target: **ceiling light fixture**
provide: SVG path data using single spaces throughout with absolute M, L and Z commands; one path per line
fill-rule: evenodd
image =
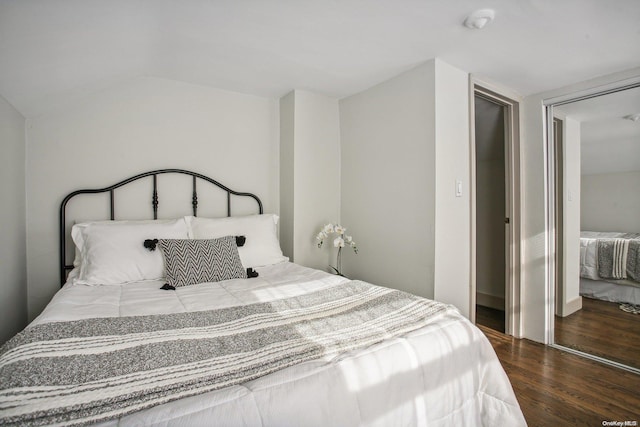
M 495 11 L 491 9 L 482 9 L 476 11 L 472 13 L 465 19 L 464 24 L 467 27 L 471 29 L 480 29 L 484 28 L 486 24 L 490 23 L 495 17 Z
M 640 113 L 635 113 L 637 114 L 631 114 L 623 117 L 624 119 L 629 120 L 634 122 L 638 122 L 636 121 L 640 120 Z

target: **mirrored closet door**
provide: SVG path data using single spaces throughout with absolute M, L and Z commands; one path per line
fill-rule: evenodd
M 600 93 L 582 94 L 573 99 L 569 98 L 549 106 L 547 115 L 549 146 L 555 157 L 554 179 L 556 263 L 553 312 L 554 330 L 554 343 L 572 351 L 581 353 L 640 372 L 640 245 L 640 82 L 635 82 Z

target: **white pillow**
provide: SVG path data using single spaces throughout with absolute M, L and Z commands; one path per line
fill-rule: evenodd
M 158 280 L 164 278 L 164 261 L 160 251 L 150 251 L 144 247 L 144 240 L 149 239 L 171 238 L 184 239 L 188 238 L 188 229 L 184 218 L 172 220 L 122 221 L 107 221 L 83 223 L 74 225 L 71 232 L 72 238 L 80 255 L 80 268 L 77 283 L 93 285 L 100 284 L 117 284 L 150 280 Z
M 273 214 L 257 215 L 217 218 L 186 217 L 190 238 L 195 239 L 212 239 L 227 236 L 246 236 L 246 243 L 238 249 L 242 263 L 245 268 L 265 266 L 279 263 L 288 260 L 283 254 L 279 244 L 276 227 L 279 217 Z

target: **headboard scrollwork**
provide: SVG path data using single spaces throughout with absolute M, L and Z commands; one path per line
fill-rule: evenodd
M 115 190 L 137 180 L 147 177 L 152 177 L 153 184 L 151 198 L 151 204 L 153 212 L 153 219 L 157 219 L 159 202 L 157 176 L 163 174 L 182 174 L 192 176 L 192 188 L 191 207 L 193 216 L 197 216 L 198 205 L 197 180 L 199 179 L 214 185 L 227 193 L 226 203 L 227 207 L 227 216 L 231 216 L 231 196 L 249 197 L 254 199 L 258 206 L 258 211 L 261 215 L 263 211 L 262 201 L 254 194 L 245 192 L 238 192 L 231 189 L 213 179 L 198 173 L 181 169 L 160 169 L 139 174 L 104 188 L 94 189 L 83 189 L 74 191 L 65 196 L 60 206 L 59 219 L 59 241 L 60 271 L 61 287 L 66 281 L 67 271 L 71 270 L 73 265 L 67 265 L 66 248 L 67 231 L 66 220 L 66 208 L 69 201 L 76 196 L 83 194 L 109 193 L 110 209 L 110 219 L 115 221 Z

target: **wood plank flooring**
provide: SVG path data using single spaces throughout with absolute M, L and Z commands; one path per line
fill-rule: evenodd
M 555 316 L 555 342 L 564 346 L 612 360 L 627 365 L 640 368 L 640 315 L 628 313 L 619 309 L 619 304 L 595 299 L 583 298 L 583 305 L 582 309 L 564 318 Z
M 493 346 L 511 382 L 525 417 L 529 426 L 602 426 L 604 421 L 628 421 L 637 421 L 640 426 L 640 376 L 540 344 L 524 339 L 516 339 L 484 326 L 479 325 Z
M 500 332 L 505 332 L 505 311 L 491 308 L 479 305 L 476 305 L 476 324 L 483 325 Z

